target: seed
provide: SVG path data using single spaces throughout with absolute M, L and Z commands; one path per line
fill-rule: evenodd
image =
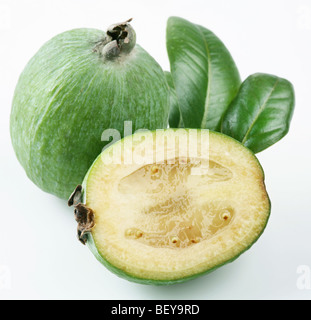
M 132 236 L 134 232 L 132 229 L 127 229 L 125 233 L 126 236 Z
M 154 174 L 158 173 L 159 171 L 159 167 L 155 165 L 155 167 L 154 165 L 151 169 L 151 173 Z
M 143 232 L 139 230 L 135 232 L 137 233 L 135 234 L 136 238 L 139 238 L 143 236 Z
M 179 238 L 175 236 L 176 237 L 172 237 L 171 241 L 173 241 L 171 242 L 175 244 L 178 243 L 179 239 Z
M 200 242 L 200 238 L 199 237 L 195 237 L 197 238 L 191 240 L 192 243 L 199 243 Z
M 222 215 L 222 219 L 224 220 L 228 220 L 230 217 L 230 212 L 229 211 L 225 211 Z

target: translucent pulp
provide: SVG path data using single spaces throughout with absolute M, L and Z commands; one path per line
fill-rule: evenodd
M 235 214 L 234 208 L 225 201 L 208 199 L 208 192 L 205 201 L 196 202 L 196 192 L 199 186 L 201 192 L 212 184 L 228 181 L 234 176 L 229 169 L 213 161 L 194 159 L 179 159 L 165 160 L 162 164 L 152 164 L 144 166 L 125 177 L 119 183 L 118 190 L 122 195 L 137 194 L 143 194 L 145 198 L 152 198 L 156 204 L 143 209 L 143 218 L 139 214 L 139 219 L 135 219 L 135 225 L 125 230 L 125 237 L 133 239 L 154 247 L 182 248 L 193 245 L 209 238 L 230 224 Z
M 270 202 L 265 186 L 262 168 L 253 153 L 235 140 L 225 135 L 207 130 L 197 130 L 198 140 L 192 139 L 196 135 L 189 129 L 177 130 L 169 129 L 164 131 L 140 132 L 115 143 L 105 150 L 93 166 L 85 180 L 85 205 L 94 212 L 95 224 L 88 238 L 88 245 L 99 260 L 116 274 L 140 283 L 170 284 L 192 278 L 232 261 L 252 246 L 262 233 L 267 223 L 270 212 Z M 128 161 L 132 154 L 133 162 Z M 122 161 L 110 161 L 116 159 Z

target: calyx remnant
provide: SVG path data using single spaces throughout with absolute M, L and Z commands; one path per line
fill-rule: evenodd
M 81 243 L 85 245 L 87 241 L 87 233 L 90 232 L 95 225 L 95 218 L 94 214 L 92 210 L 81 203 L 82 197 L 82 186 L 80 185 L 79 184 L 71 196 L 68 201 L 68 205 L 70 206 L 74 206 L 75 210 L 74 209 L 75 218 L 78 223 L 77 234 L 78 232 L 78 238 Z
M 94 52 L 98 52 L 102 56 L 104 60 L 112 60 L 119 57 L 123 54 L 128 54 L 132 51 L 136 44 L 136 34 L 132 26 L 128 23 L 133 20 L 130 19 L 124 22 L 111 25 L 107 30 L 105 38 L 96 44 L 94 48 Z

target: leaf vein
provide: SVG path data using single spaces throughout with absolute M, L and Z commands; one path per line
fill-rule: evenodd
M 242 144 L 246 144 L 245 143 L 251 131 L 259 117 L 266 106 L 274 91 L 279 82 L 279 78 L 278 77 L 274 85 L 271 90 L 271 91 L 262 105 L 259 109 L 256 116 L 255 117 L 245 135 L 242 141 Z

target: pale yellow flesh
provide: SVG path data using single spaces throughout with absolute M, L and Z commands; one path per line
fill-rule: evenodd
M 204 130 L 197 142 L 197 150 L 203 150 L 192 157 L 193 152 L 187 149 L 187 143 L 170 143 L 172 137 L 179 137 L 177 132 L 170 130 L 164 132 L 168 139 L 156 140 L 154 136 L 143 141 L 142 136 L 136 135 L 134 141 L 124 140 L 118 143 L 121 148 L 121 164 L 107 164 L 109 152 L 105 152 L 95 164 L 87 180 L 86 205 L 94 211 L 96 225 L 92 232 L 97 248 L 101 255 L 113 265 L 135 277 L 158 280 L 172 280 L 186 277 L 208 270 L 233 258 L 246 249 L 256 240 L 265 226 L 269 213 L 269 201 L 263 181 L 263 173 L 257 160 L 251 152 L 230 138 Z M 124 160 L 128 163 L 127 153 L 131 150 L 139 150 L 141 164 L 123 164 Z M 163 148 L 168 151 L 166 155 L 162 152 Z

